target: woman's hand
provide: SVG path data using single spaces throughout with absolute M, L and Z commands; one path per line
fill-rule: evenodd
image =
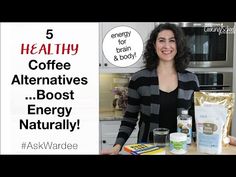
M 121 147 L 121 145 L 117 144 L 115 146 L 110 149 L 106 150 L 108 149 L 104 150 L 102 150 L 101 154 L 104 155 L 118 155 L 120 151 Z
M 234 145 L 236 146 L 236 137 L 230 136 L 229 135 L 230 140 L 229 144 Z

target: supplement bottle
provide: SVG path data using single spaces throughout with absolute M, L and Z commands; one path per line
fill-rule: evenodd
M 177 132 L 179 132 L 187 134 L 187 144 L 190 145 L 192 141 L 192 116 L 188 115 L 188 110 L 182 110 L 180 115 L 177 118 Z

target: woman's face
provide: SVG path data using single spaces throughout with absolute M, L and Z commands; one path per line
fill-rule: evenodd
M 156 52 L 159 57 L 160 60 L 165 61 L 173 61 L 174 58 L 177 52 L 176 42 L 174 34 L 171 30 L 164 30 L 160 32 L 159 33 L 156 40 L 155 45 Z

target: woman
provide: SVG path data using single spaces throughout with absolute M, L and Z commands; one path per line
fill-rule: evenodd
M 114 146 L 111 150 L 110 154 L 118 154 L 121 149 L 131 134 L 138 120 L 139 130 L 137 143 L 149 143 L 153 142 L 153 129 L 157 127 L 164 127 L 169 129 L 171 133 L 177 131 L 177 115 L 179 115 L 183 109 L 188 110 L 190 115 L 194 117 L 194 108 L 193 95 L 194 91 L 199 91 L 199 82 L 196 75 L 186 70 L 185 70 L 188 66 L 191 54 L 187 46 L 184 34 L 182 29 L 173 24 L 165 23 L 167 24 L 162 24 L 156 27 L 151 33 L 145 49 L 144 56 L 146 68 L 134 74 L 130 80 L 128 94 L 128 105 L 122 121 L 120 127 Z M 193 121 L 193 131 L 195 131 L 195 125 Z
M 177 131 L 177 115 L 179 115 L 183 109 L 188 109 L 190 115 L 194 116 L 193 95 L 194 91 L 199 91 L 199 83 L 196 75 L 190 72 L 185 70 L 188 66 L 190 60 L 191 54 L 188 47 L 186 45 L 185 37 L 182 29 L 173 24 L 166 23 L 158 26 L 152 31 L 144 52 L 144 56 L 146 68 L 134 74 L 130 80 L 128 94 L 128 105 L 122 121 L 120 127 L 115 144 L 111 151 L 111 154 L 118 154 L 121 149 L 133 131 L 139 118 L 139 124 L 138 143 L 149 143 L 153 142 L 153 129 L 157 127 L 164 127 L 169 129 L 171 133 Z
M 139 123 L 138 143 L 149 143 L 153 141 L 153 136 L 152 132 L 155 127 L 164 127 L 169 129 L 171 133 L 177 131 L 177 116 L 181 111 L 183 109 L 187 109 L 193 117 L 193 92 L 199 90 L 199 83 L 196 75 L 185 70 L 187 67 L 190 60 L 190 53 L 187 47 L 183 31 L 180 28 L 173 24 L 166 23 L 158 26 L 152 31 L 144 52 L 144 56 L 146 68 L 134 74 L 131 79 L 129 84 L 128 99 L 128 105 L 123 120 L 122 120 L 118 135 L 114 146 L 112 150 L 112 154 L 118 154 L 120 150 L 127 140 L 135 127 L 139 117 Z

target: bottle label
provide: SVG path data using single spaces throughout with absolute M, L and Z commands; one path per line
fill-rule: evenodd
M 192 136 L 192 119 L 191 117 L 187 119 L 181 119 L 181 118 L 180 116 L 177 120 L 177 132 L 179 132 L 187 134 L 187 144 L 191 144 Z

